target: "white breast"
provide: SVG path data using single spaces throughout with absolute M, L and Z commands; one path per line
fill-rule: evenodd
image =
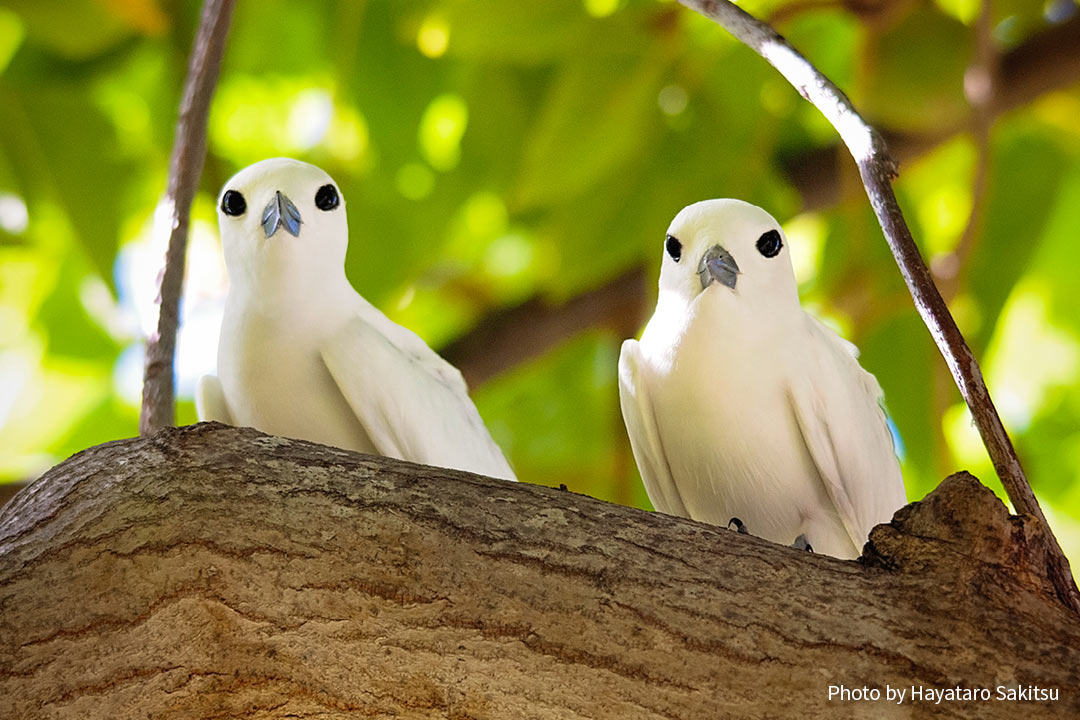
M 812 544 L 825 552 L 836 543 L 844 543 L 842 555 L 851 555 L 849 541 L 803 441 L 787 393 L 787 372 L 799 345 L 799 338 L 781 323 L 771 323 L 742 311 L 738 304 L 722 302 L 727 288 L 717 287 L 704 292 L 693 305 L 686 325 L 674 336 L 652 338 L 647 328 L 642 343 L 659 434 L 675 482 L 691 518 L 725 526 L 733 516 L 743 520 L 751 533 L 786 545 L 813 527 Z
M 325 318 L 299 318 L 282 315 L 271 316 L 254 312 L 232 312 L 227 306 L 219 352 L 219 378 L 235 424 L 251 426 L 268 433 L 307 440 L 373 454 L 376 449 L 334 382 L 319 353 L 322 338 L 332 330 L 332 322 Z

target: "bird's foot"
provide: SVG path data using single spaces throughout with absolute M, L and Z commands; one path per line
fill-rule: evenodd
M 729 529 L 733 529 L 740 534 L 749 534 L 749 533 L 744 523 L 737 517 L 733 517 L 729 520 L 728 527 Z
M 812 553 L 813 549 L 807 539 L 805 534 L 800 534 L 791 546 L 797 549 Z

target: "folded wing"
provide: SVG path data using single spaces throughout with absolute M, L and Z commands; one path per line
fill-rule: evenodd
M 214 421 L 229 424 L 234 424 L 231 414 L 226 403 L 224 394 L 219 378 L 214 375 L 205 375 L 200 377 L 196 385 L 195 400 L 197 416 L 200 421 Z
M 461 373 L 428 347 L 417 335 L 393 325 L 393 336 L 389 337 L 362 317 L 356 316 L 320 348 L 322 358 L 341 392 L 380 453 L 415 462 L 470 471 L 499 478 L 515 479 L 509 464 L 491 437 L 468 394 Z
M 619 371 L 620 405 L 631 445 L 646 491 L 655 509 L 663 513 L 688 517 L 687 511 L 672 477 L 668 463 L 659 435 L 647 385 L 641 373 L 642 360 L 637 340 L 624 340 L 620 354 Z
M 903 482 L 882 404 L 882 392 L 875 378 L 859 365 L 855 348 L 812 317 L 807 316 L 810 324 L 810 352 L 799 360 L 804 364 L 789 388 L 791 403 L 806 445 L 855 548 L 862 548 L 873 525 L 890 521 L 894 512 L 907 502 Z

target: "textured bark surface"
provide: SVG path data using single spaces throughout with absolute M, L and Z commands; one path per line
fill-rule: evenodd
M 9 503 L 0 514 L 0 718 L 282 718 L 287 717 L 588 718 L 1080 717 L 1080 624 L 1057 600 L 1045 575 L 1046 534 L 1034 518 L 1013 515 L 970 475 L 953 476 L 926 500 L 899 511 L 892 524 L 876 528 L 861 562 L 850 562 L 804 553 L 712 526 L 608 504 L 559 490 L 511 483 L 346 452 L 217 425 L 201 425 L 91 448 L 55 468 Z M 1033 686 L 1059 689 L 1058 702 L 853 703 L 827 699 L 830 683 L 853 688 Z

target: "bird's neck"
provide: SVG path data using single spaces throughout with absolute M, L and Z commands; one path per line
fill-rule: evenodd
M 668 351 L 678 347 L 686 333 L 693 331 L 711 333 L 728 343 L 750 345 L 768 341 L 769 337 L 783 337 L 802 332 L 807 317 L 799 305 L 779 302 L 756 305 L 743 298 L 735 298 L 726 287 L 714 287 L 688 299 L 677 292 L 661 291 L 658 298 L 656 309 L 643 334 L 642 341 L 647 347 Z
M 357 295 L 345 275 L 343 267 L 318 273 L 300 271 L 241 275 L 236 277 L 230 276 L 230 285 L 225 308 L 225 313 L 254 314 L 303 322 L 320 323 L 339 313 L 347 312 Z

